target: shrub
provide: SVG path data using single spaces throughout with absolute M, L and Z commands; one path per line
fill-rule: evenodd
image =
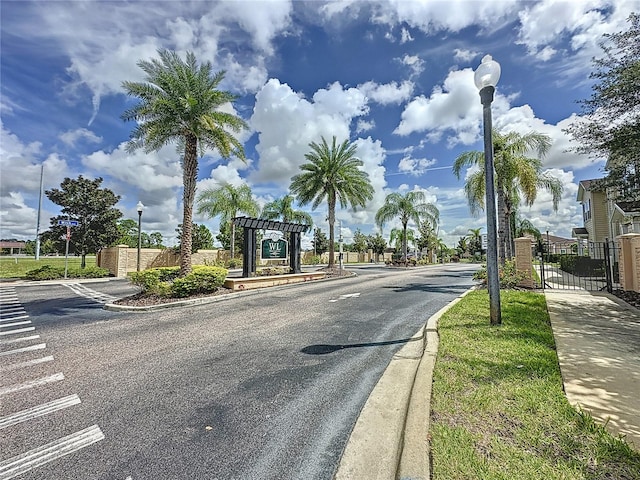
M 228 273 L 226 269 L 220 267 L 204 266 L 195 266 L 190 274 L 180 278 L 177 278 L 171 283 L 170 288 L 171 296 L 176 297 L 184 297 L 200 293 L 210 293 L 215 291 L 222 286 Z
M 526 272 L 516 271 L 515 261 L 507 260 L 503 266 L 499 266 L 499 278 L 500 288 L 507 289 L 511 289 L 516 287 L 524 281 L 527 277 Z M 480 270 L 475 272 L 473 278 L 476 280 L 482 280 L 483 284 L 487 282 L 487 274 L 486 265 L 483 265 Z
M 228 268 L 239 268 L 242 264 L 242 263 L 239 259 L 233 258 L 232 258 L 227 261 Z
M 44 266 L 26 272 L 25 277 L 31 280 L 49 280 L 63 278 L 64 276 L 64 267 L 58 266 L 46 265 L 42 265 Z
M 52 280 L 64 278 L 64 274 L 65 270 L 64 266 L 42 265 L 44 266 L 26 272 L 25 277 L 31 280 Z M 90 266 L 83 269 L 78 266 L 67 267 L 67 278 L 100 278 L 110 276 L 108 269 L 106 269 L 94 266 Z
M 259 276 L 283 275 L 289 273 L 290 269 L 289 267 L 275 266 L 268 267 L 264 267 L 256 270 L 256 275 Z

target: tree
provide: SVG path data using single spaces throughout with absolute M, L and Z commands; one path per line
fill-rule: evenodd
M 458 244 L 456 248 L 456 252 L 458 256 L 463 257 L 465 253 L 469 252 L 469 248 L 468 237 L 464 236 L 460 237 L 459 236 Z
M 599 45 L 603 51 L 603 56 L 593 60 L 595 69 L 589 77 L 595 81 L 591 98 L 581 101 L 583 111 L 581 117 L 575 121 L 564 131 L 580 144 L 575 150 L 588 155 L 607 158 L 605 169 L 607 173 L 605 180 L 598 187 L 603 188 L 611 187 L 618 199 L 628 201 L 640 200 L 640 97 L 637 92 L 640 81 L 640 14 L 632 13 L 628 18 L 629 30 L 605 35 Z
M 479 252 L 482 256 L 483 250 L 482 245 L 482 241 L 481 228 L 474 229 L 469 227 L 467 236 L 468 242 L 468 248 L 471 254 L 475 256 Z
M 563 189 L 562 181 L 543 171 L 541 159 L 527 156 L 528 152 L 535 151 L 539 157 L 544 157 L 551 145 L 549 135 L 531 132 L 522 135 L 515 132 L 502 134 L 494 130 L 492 134 L 494 153 L 494 159 L 497 205 L 499 248 L 499 256 L 501 263 L 513 256 L 513 232 L 510 224 L 510 220 L 521 200 L 530 207 L 534 202 L 539 189 L 544 188 L 552 194 L 553 208 L 557 210 Z M 454 162 L 453 172 L 459 178 L 464 167 L 477 166 L 478 170 L 470 175 L 465 184 L 465 191 L 472 214 L 484 208 L 485 186 L 484 151 L 471 151 L 460 154 Z
M 283 197 L 272 201 L 265 204 L 260 215 L 261 218 L 272 220 L 280 220 L 284 222 L 288 222 L 299 223 L 307 226 L 307 232 L 313 224 L 313 220 L 310 214 L 301 210 L 297 210 L 293 208 L 294 195 L 286 195 Z
M 152 248 L 164 248 L 162 234 L 159 232 L 153 232 L 149 235 L 150 245 L 148 245 Z
M 300 167 L 303 172 L 292 177 L 290 191 L 297 196 L 300 205 L 311 203 L 314 211 L 325 199 L 328 206 L 329 238 L 329 268 L 334 267 L 334 237 L 335 211 L 338 201 L 341 208 L 347 208 L 350 204 L 353 209 L 366 206 L 366 202 L 372 200 L 374 191 L 367 173 L 360 168 L 365 164 L 355 156 L 357 146 L 345 139 L 340 145 L 336 145 L 336 137 L 334 136 L 330 147 L 323 136 L 321 144 L 313 142 L 309 144 L 311 151 L 304 156 L 309 161 Z
M 80 175 L 77 179 L 65 178 L 60 187 L 45 191 L 47 198 L 54 203 L 62 207 L 60 215 L 51 218 L 51 225 L 48 232 L 43 233 L 43 239 L 59 240 L 62 236 L 66 235 L 67 227 L 58 224 L 58 220 L 68 220 L 77 221 L 79 225 L 71 227 L 70 245 L 74 252 L 81 255 L 81 268 L 86 268 L 86 254 L 96 252 L 101 248 L 111 244 L 118 236 L 117 220 L 123 215 L 115 206 L 120 198 L 107 188 L 100 188 L 103 179 L 99 177 L 93 180 L 87 179 Z
M 233 220 L 241 212 L 253 217 L 257 215 L 259 209 L 257 203 L 252 196 L 250 187 L 246 184 L 235 187 L 228 183 L 224 183 L 220 187 L 204 190 L 199 196 L 197 201 L 199 214 L 206 214 L 209 218 L 213 218 L 217 216 L 221 216 L 221 224 L 229 224 L 231 258 L 235 258 L 235 240 L 236 234 Z
M 138 227 L 137 222 L 131 219 L 122 219 L 117 222 L 118 233 L 119 235 L 115 242 L 112 243 L 112 245 L 126 245 L 132 248 L 137 247 L 137 233 Z
M 321 255 L 326 252 L 329 248 L 329 241 L 325 234 L 321 230 L 319 227 L 314 230 L 314 238 L 312 241 L 316 255 Z
M 415 240 L 416 242 L 414 231 L 411 229 L 403 229 L 393 228 L 390 233 L 390 238 L 389 243 L 394 245 L 396 252 L 401 253 L 406 259 L 408 252 L 408 244 L 410 243 L 415 244 Z
M 353 249 L 359 253 L 363 253 L 367 251 L 368 247 L 368 237 L 361 232 L 359 227 L 353 235 Z
M 372 250 L 375 255 L 376 253 L 376 262 L 379 257 L 379 255 L 383 254 L 387 247 L 387 243 L 383 236 L 379 233 L 376 233 L 376 235 L 371 235 L 367 236 L 367 244 L 368 248 Z
M 192 251 L 189 253 L 194 253 L 200 250 L 210 250 L 214 248 L 213 243 L 213 236 L 210 230 L 204 225 L 200 225 L 194 223 L 191 228 L 192 232 L 192 240 L 191 245 Z M 183 238 L 183 224 L 179 224 L 175 230 L 178 234 L 179 238 Z M 182 253 L 182 246 L 179 244 L 176 248 Z
M 542 236 L 541 232 L 536 228 L 530 220 L 521 217 L 517 217 L 516 220 L 515 234 L 516 238 L 522 237 L 526 233 L 533 235 L 536 240 L 541 240 Z
M 439 217 L 439 211 L 435 205 L 426 201 L 425 195 L 423 191 L 414 190 L 408 192 L 404 195 L 396 192 L 387 195 L 383 205 L 377 212 L 375 216 L 375 222 L 381 230 L 384 224 L 395 218 L 399 218 L 402 224 L 403 238 L 403 248 L 402 252 L 407 259 L 407 224 L 411 219 L 419 228 L 422 223 L 427 222 L 432 226 L 437 224 Z
M 181 255 L 180 276 L 184 276 L 191 271 L 193 205 L 195 197 L 198 168 L 198 155 L 202 156 L 206 150 L 216 150 L 224 158 L 236 157 L 245 160 L 244 148 L 234 135 L 247 127 L 246 123 L 236 115 L 221 110 L 222 107 L 234 101 L 236 97 L 228 92 L 217 89 L 225 74 L 224 70 L 212 75 L 212 66 L 209 61 L 198 65 L 193 52 L 187 52 L 185 62 L 174 52 L 162 49 L 158 51 L 160 58 L 147 61 L 139 61 L 138 66 L 146 73 L 145 82 L 122 82 L 127 95 L 139 98 L 140 102 L 123 113 L 122 118 L 126 121 L 133 120 L 137 122 L 127 146 L 128 152 L 141 148 L 146 152 L 156 151 L 168 144 L 176 143 L 182 155 L 183 185 L 183 222 L 185 226 L 181 234 Z

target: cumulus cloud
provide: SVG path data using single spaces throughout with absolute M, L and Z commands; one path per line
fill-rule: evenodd
M 480 55 L 480 52 L 464 49 L 454 48 L 454 60 L 467 63 L 475 58 Z
M 371 81 L 358 85 L 358 89 L 362 91 L 368 98 L 375 102 L 383 105 L 392 104 L 398 104 L 404 102 L 410 98 L 414 88 L 414 83 L 408 80 L 400 83 L 394 81 L 386 84 L 381 84 Z
M 358 119 L 356 129 L 356 133 L 363 133 L 371 130 L 376 127 L 375 126 L 375 122 L 373 120 L 369 121 L 361 119 Z
M 409 42 L 414 41 L 414 39 L 411 35 L 411 34 L 407 29 L 403 27 L 401 31 L 401 38 L 400 43 L 403 44 Z
M 428 98 L 423 95 L 418 96 L 408 103 L 401 115 L 401 121 L 394 133 L 405 136 L 415 132 L 427 131 L 433 140 L 437 140 L 446 132 L 450 132 L 448 139 L 451 145 L 459 143 L 467 145 L 475 142 L 480 132 L 481 108 L 476 87 L 473 82 L 473 71 L 469 69 L 450 72 L 442 86 L 436 86 Z
M 412 77 L 419 76 L 424 70 L 424 62 L 421 58 L 416 55 L 411 55 L 405 54 L 399 61 L 410 69 L 412 73 Z
M 336 82 L 326 89 L 317 90 L 310 102 L 294 91 L 286 84 L 282 84 L 278 79 L 270 79 L 258 93 L 253 114 L 250 121 L 252 128 L 258 132 L 259 143 L 255 146 L 260 159 L 256 169 L 250 176 L 250 181 L 258 183 L 263 182 L 272 183 L 281 187 L 288 187 L 291 178 L 305 160 L 304 155 L 309 152 L 309 142 L 319 142 L 322 136 L 329 142 L 334 135 L 339 142 L 350 138 L 350 126 L 353 119 L 364 115 L 369 111 L 364 93 L 355 88 L 344 88 Z
M 414 176 L 418 176 L 423 174 L 428 168 L 437 163 L 436 159 L 417 158 L 413 158 L 407 155 L 400 160 L 398 164 L 398 168 L 399 172 L 406 173 Z

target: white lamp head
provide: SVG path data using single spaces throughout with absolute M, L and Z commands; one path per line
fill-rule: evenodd
M 144 206 L 141 201 L 139 201 L 136 206 L 137 210 L 138 213 L 142 213 Z
M 492 59 L 491 55 L 485 55 L 480 65 L 476 70 L 474 76 L 474 81 L 478 89 L 481 90 L 485 87 L 490 86 L 495 87 L 500 77 L 501 69 L 499 63 Z

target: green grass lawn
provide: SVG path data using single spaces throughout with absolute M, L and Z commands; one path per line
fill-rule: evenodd
M 489 327 L 489 301 L 487 291 L 474 291 L 450 309 L 439 321 L 440 344 L 434 375 L 430 434 L 431 438 L 432 478 L 436 480 L 587 479 L 610 479 L 623 480 L 640 479 L 640 454 L 623 441 L 609 434 L 587 414 L 577 411 L 566 400 L 544 295 L 536 293 L 519 291 L 503 291 L 501 297 L 503 326 Z
M 0 278 L 6 279 L 15 278 L 24 278 L 26 272 L 46 265 L 57 266 L 62 266 L 64 269 L 65 260 L 65 256 L 57 257 L 41 256 L 37 262 L 33 257 L 3 257 L 0 257 Z M 81 257 L 68 256 L 68 267 L 70 268 L 75 266 L 79 267 L 81 263 Z M 86 266 L 95 266 L 95 256 L 86 256 Z

